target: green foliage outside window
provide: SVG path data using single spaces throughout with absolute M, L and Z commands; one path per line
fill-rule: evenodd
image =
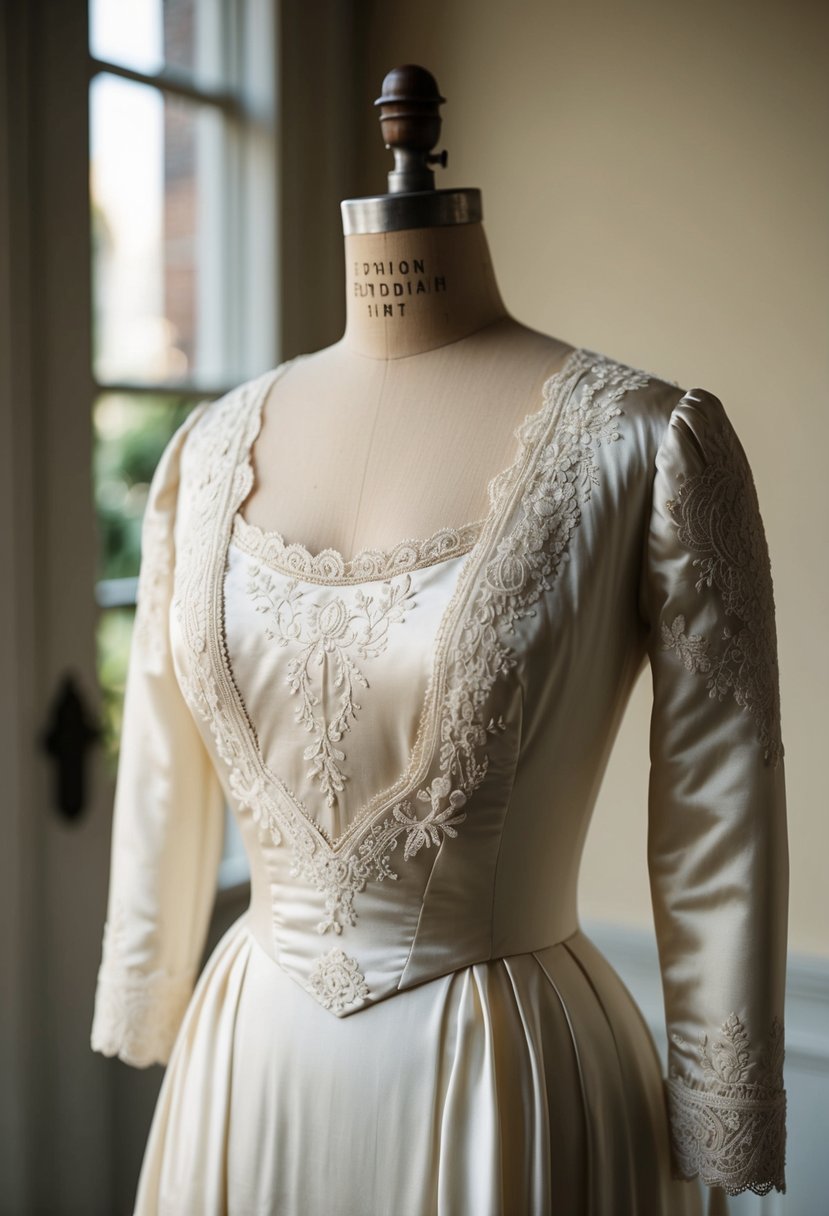
M 133 579 L 139 574 L 141 527 L 151 478 L 166 444 L 194 406 L 193 400 L 167 395 L 105 393 L 97 400 L 93 415 L 94 437 L 94 491 L 99 541 L 98 571 L 101 580 Z M 97 632 L 98 671 L 101 694 L 103 739 L 107 768 L 113 778 L 116 772 L 134 608 L 127 605 L 101 609 Z

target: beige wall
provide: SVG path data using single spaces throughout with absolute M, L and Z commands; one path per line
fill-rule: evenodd
M 418 5 L 372 4 L 366 27 L 364 192 L 383 192 L 390 156 L 380 145 L 371 105 L 390 66 L 418 62 L 434 71 L 447 101 L 443 133 L 450 160 L 440 183 L 482 187 L 485 223 L 506 305 L 523 322 L 690 386 L 702 386 L 722 397 L 754 468 L 771 553 L 777 608 L 791 849 L 790 948 L 829 955 L 829 799 L 827 795 L 827 520 L 825 483 L 829 445 L 829 250 L 828 7 L 825 3 L 645 0 L 639 3 L 476 3 L 472 0 L 419 0 Z M 611 762 L 588 844 L 581 889 L 581 916 L 651 924 L 645 853 L 649 687 L 646 674 L 636 691 Z

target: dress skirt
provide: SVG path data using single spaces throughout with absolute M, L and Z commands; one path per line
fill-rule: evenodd
M 660 1062 L 650 1033 L 626 986 L 582 931 L 547 949 L 474 964 L 420 984 L 361 1011 L 358 1017 L 333 1018 L 267 955 L 250 932 L 246 913 L 223 935 L 200 978 L 164 1077 L 142 1167 L 134 1216 L 486 1216 L 698 1216 L 703 1209 L 697 1184 L 672 1180 Z

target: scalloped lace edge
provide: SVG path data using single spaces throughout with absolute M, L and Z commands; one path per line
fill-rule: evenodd
M 698 1177 L 708 1186 L 719 1186 L 733 1197 L 748 1190 L 763 1196 L 774 1189 L 785 1193 L 785 1146 L 786 1092 L 784 1088 L 768 1098 L 733 1097 L 705 1091 L 675 1074 L 666 1081 L 672 1141 L 675 1161 L 674 1178 L 687 1180 Z
M 106 1056 L 116 1056 L 131 1066 L 142 1068 L 156 1063 L 167 1064 L 193 990 L 195 976 L 191 974 L 173 976 L 161 971 L 144 974 L 116 967 L 103 966 L 99 970 L 90 1042 L 92 1049 Z
M 352 559 L 345 559 L 340 551 L 329 547 L 315 554 L 298 542 L 286 542 L 278 531 L 264 529 L 246 520 L 238 510 L 233 520 L 233 539 L 242 550 L 284 573 L 326 583 L 350 583 L 389 578 L 466 553 L 479 537 L 486 521 L 485 517 L 458 528 L 442 527 L 424 539 L 409 539 L 398 542 L 392 549 L 362 548 Z

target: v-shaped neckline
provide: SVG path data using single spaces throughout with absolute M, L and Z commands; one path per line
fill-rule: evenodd
M 541 404 L 527 415 L 511 433 L 516 445 L 512 461 L 489 479 L 486 486 L 488 509 L 482 517 L 457 527 L 442 526 L 424 538 L 406 538 L 389 547 L 362 547 L 350 559 L 334 546 L 314 551 L 299 541 L 288 541 L 277 529 L 265 529 L 246 520 L 242 508 L 257 484 L 252 451 L 262 428 L 265 403 L 273 386 L 288 369 L 309 356 L 303 353 L 280 364 L 260 380 L 240 454 L 241 480 L 245 488 L 243 496 L 238 499 L 232 518 L 232 539 L 243 549 L 279 571 L 308 582 L 335 585 L 359 584 L 386 579 L 468 553 L 475 548 L 499 508 L 502 488 L 512 481 L 526 457 L 532 431 L 549 408 L 550 401 L 566 378 L 572 364 L 591 352 L 573 346 L 556 370 L 546 377 L 540 391 Z
M 546 446 L 545 437 L 561 418 L 572 399 L 576 384 L 601 356 L 583 348 L 573 348 L 559 369 L 544 382 L 541 405 L 517 428 L 518 450 L 514 461 L 494 479 L 491 507 L 458 573 L 453 591 L 443 610 L 434 637 L 432 659 L 415 738 L 406 768 L 393 783 L 378 791 L 352 817 L 340 835 L 334 839 L 309 812 L 301 798 L 266 764 L 258 736 L 235 680 L 228 649 L 225 610 L 225 578 L 236 513 L 250 491 L 251 466 L 249 454 L 261 417 L 261 405 L 271 384 L 288 363 L 244 386 L 248 394 L 235 442 L 226 434 L 220 446 L 227 459 L 228 479 L 221 490 L 208 472 L 206 484 L 216 511 L 214 538 L 205 554 L 207 564 L 202 574 L 205 598 L 197 616 L 207 624 L 206 638 L 198 629 L 192 640 L 193 654 L 207 690 L 200 698 L 203 713 L 212 719 L 221 754 L 231 764 L 230 785 L 241 807 L 249 806 L 259 827 L 267 828 L 276 844 L 282 839 L 282 830 L 287 828 L 299 863 L 327 889 L 330 882 L 339 902 L 346 879 L 337 867 L 347 864 L 348 890 L 360 890 L 387 841 L 404 829 L 393 814 L 394 807 L 405 806 L 429 773 L 436 755 L 446 686 L 452 664 L 452 639 L 456 634 L 467 598 L 489 582 L 487 575 L 477 578 L 485 562 L 498 565 L 497 578 L 509 596 L 514 592 L 504 583 L 516 561 L 508 538 L 501 537 L 505 524 L 533 479 L 533 468 Z M 488 552 L 494 540 L 498 551 Z M 390 813 L 396 822 L 387 827 Z

